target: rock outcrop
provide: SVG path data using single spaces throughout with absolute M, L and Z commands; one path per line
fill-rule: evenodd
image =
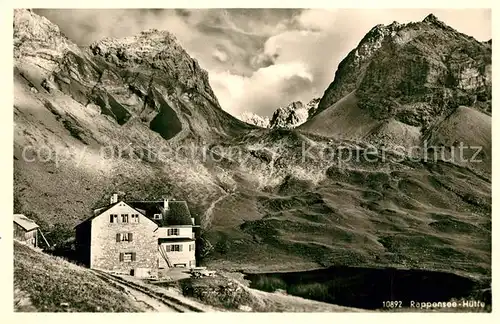
M 270 128 L 294 128 L 302 124 L 307 121 L 309 117 L 313 115 L 317 107 L 320 98 L 315 98 L 305 105 L 300 101 L 295 101 L 284 107 L 281 107 L 276 110 L 273 115 L 270 122 Z
M 14 57 L 15 61 L 23 61 L 32 63 L 49 72 L 55 68 L 58 62 L 67 50 L 79 51 L 77 46 L 68 39 L 60 30 L 58 26 L 50 22 L 49 20 L 34 13 L 28 9 L 15 9 L 13 19 L 14 28 L 13 33 Z
M 292 128 L 296 126 L 301 124 L 306 121 L 308 116 L 308 112 L 305 107 L 303 103 L 299 101 L 295 101 L 284 107 L 278 108 L 273 114 L 270 125 L 271 128 Z
M 426 128 L 435 117 L 449 114 L 460 105 L 469 106 L 489 114 L 491 113 L 491 42 L 480 42 L 469 36 L 459 33 L 430 14 L 421 22 L 402 24 L 395 22 L 387 26 L 378 25 L 370 30 L 355 49 L 351 51 L 339 65 L 334 80 L 324 93 L 316 113 L 321 112 L 354 90 L 361 109 L 368 111 L 374 119 L 383 120 L 392 117 L 408 125 Z
M 243 112 L 245 113 L 241 114 L 240 119 L 241 120 L 249 124 L 257 126 L 263 128 L 269 128 L 270 122 L 270 121 L 269 117 L 265 116 L 261 116 L 251 112 Z
M 278 108 L 273 114 L 271 118 L 265 116 L 265 118 L 254 113 L 247 112 L 243 113 L 240 119 L 250 124 L 265 128 L 284 128 L 289 129 L 297 127 L 307 121 L 309 117 L 313 115 L 317 108 L 320 98 L 315 98 L 306 104 L 304 104 L 300 101 L 293 102 L 286 106 Z

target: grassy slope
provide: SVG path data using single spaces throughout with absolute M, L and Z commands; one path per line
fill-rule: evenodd
M 378 121 L 372 118 L 358 107 L 355 93 L 353 92 L 341 99 L 330 107 L 324 110 L 300 126 L 298 129 L 324 136 L 341 136 L 344 138 L 364 138 L 380 125 Z
M 234 194 L 220 202 L 214 209 L 210 236 L 215 245 L 211 266 L 232 269 L 250 269 L 257 271 L 305 269 L 336 264 L 436 269 L 470 275 L 488 276 L 490 272 L 491 238 L 491 181 L 465 168 L 448 163 L 400 162 L 370 163 L 366 161 L 356 162 L 350 161 L 343 165 L 308 162 L 307 172 L 299 172 L 301 165 L 295 165 L 293 156 L 288 155 L 282 158 L 287 164 L 281 168 L 279 160 L 273 162 L 275 169 L 266 177 L 278 182 L 258 190 L 237 190 Z M 248 178 L 259 176 L 257 171 Z M 293 175 L 289 177 L 283 177 L 283 173 Z
M 456 147 L 460 143 L 464 143 L 472 147 L 481 147 L 481 151 L 476 155 L 477 148 L 465 149 L 463 154 L 466 160 L 471 159 L 484 161 L 481 165 L 484 170 L 491 174 L 492 160 L 492 121 L 491 116 L 485 114 L 477 110 L 465 106 L 461 106 L 451 114 L 435 125 L 426 135 L 429 145 L 455 147 L 454 156 L 459 157 L 461 152 Z M 452 153 L 448 153 L 447 158 L 449 159 Z
M 420 128 L 408 125 L 393 119 L 390 119 L 385 121 L 377 120 L 370 116 L 368 112 L 361 109 L 358 105 L 358 99 L 353 91 L 300 126 L 299 129 L 305 132 L 324 136 L 347 139 L 358 140 L 365 140 L 376 143 L 383 141 L 387 145 L 401 145 L 404 147 L 419 146 L 421 142 L 420 137 Z
M 411 126 L 392 119 L 386 120 L 385 122 L 374 119 L 365 111 L 358 106 L 358 99 L 353 91 L 334 104 L 324 110 L 299 127 L 304 132 L 330 137 L 347 139 L 372 141 L 376 143 L 381 141 L 388 145 L 401 145 L 405 147 L 418 146 L 422 145 L 423 141 L 427 140 L 429 146 L 443 146 L 447 147 L 456 146 L 461 142 L 467 145 L 483 147 L 486 156 L 485 163 L 480 165 L 480 169 L 491 172 L 491 116 L 472 108 L 463 106 L 457 108 L 453 113 L 448 116 L 440 118 L 436 117 L 431 127 L 423 132 L 420 127 Z M 471 165 L 477 168 L 478 165 Z
M 70 263 L 60 258 L 49 256 L 14 241 L 14 263 L 15 311 L 21 312 L 30 311 L 55 312 L 135 312 L 144 311 L 135 302 L 128 298 L 126 294 L 102 280 L 89 270 Z M 61 306 L 61 303 L 68 303 L 69 307 Z

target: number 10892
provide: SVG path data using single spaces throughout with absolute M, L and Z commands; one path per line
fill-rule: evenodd
M 402 308 L 402 301 L 383 301 L 383 307 L 386 308 Z

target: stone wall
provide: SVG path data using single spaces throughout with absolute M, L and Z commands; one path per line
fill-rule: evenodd
M 98 269 L 127 273 L 131 273 L 134 268 L 147 268 L 152 269 L 156 274 L 158 265 L 158 243 L 155 231 L 157 225 L 152 221 L 139 213 L 134 209 L 122 202 L 116 205 L 92 220 L 91 247 L 91 260 L 90 267 Z M 121 241 L 117 242 L 117 233 L 132 233 L 132 241 Z M 120 253 L 135 253 L 135 260 L 130 261 L 124 260 L 120 261 Z M 110 214 L 114 214 L 118 215 L 117 222 L 110 223 Z M 121 222 L 121 214 L 127 214 L 129 219 L 128 223 Z M 132 214 L 138 214 L 138 222 L 133 222 Z

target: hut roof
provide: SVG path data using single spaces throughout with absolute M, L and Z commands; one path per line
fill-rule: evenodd
M 24 215 L 22 214 L 14 214 L 14 223 L 18 224 L 20 226 L 27 231 L 30 231 L 39 227 L 35 222 Z

